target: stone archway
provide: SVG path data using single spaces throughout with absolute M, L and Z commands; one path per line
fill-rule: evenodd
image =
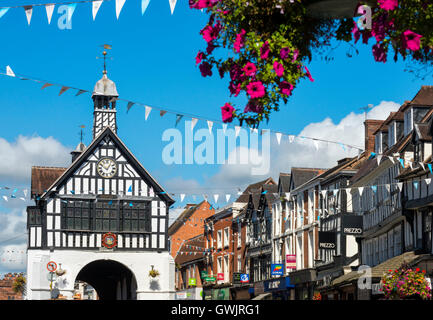
M 81 269 L 76 278 L 75 281 L 81 280 L 91 285 L 96 291 L 100 300 L 136 300 L 137 281 L 131 270 L 119 262 L 111 260 L 97 260 L 87 264 Z

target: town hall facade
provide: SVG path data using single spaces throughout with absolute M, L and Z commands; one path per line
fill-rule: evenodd
M 116 105 L 118 95 L 115 83 L 108 78 L 104 67 L 103 78 L 96 83 L 92 97 L 94 105 L 93 140 L 87 147 L 81 142 L 72 153 L 72 163 L 68 168 L 32 167 L 32 197 L 36 204 L 27 208 L 28 249 L 27 254 L 27 299 L 38 300 L 50 299 L 54 291 L 72 300 L 75 280 L 85 281 L 96 289 L 100 299 L 134 300 L 153 299 L 174 299 L 174 285 L 175 263 L 169 253 L 167 232 L 168 228 L 169 208 L 174 201 L 140 163 L 117 136 Z M 47 266 L 48 262 L 57 267 L 55 278 L 50 288 L 49 272 Z

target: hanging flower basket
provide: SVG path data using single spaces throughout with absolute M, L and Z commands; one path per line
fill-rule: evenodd
M 158 270 L 151 268 L 153 269 L 149 271 L 149 276 L 153 278 L 155 278 L 159 276 L 160 274 Z

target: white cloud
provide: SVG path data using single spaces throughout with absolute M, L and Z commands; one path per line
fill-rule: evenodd
M 0 180 L 21 181 L 29 181 L 31 173 L 31 166 L 39 165 L 44 166 L 67 166 L 71 161 L 70 148 L 64 146 L 58 141 L 51 137 L 45 138 L 37 136 L 29 137 L 23 136 L 19 136 L 16 141 L 11 143 L 0 137 Z
M 352 157 L 358 154 L 358 149 L 343 148 L 341 145 L 317 141 L 316 143 L 309 139 L 302 139 L 298 137 L 301 136 L 339 142 L 363 148 L 364 144 L 364 127 L 365 115 L 352 112 L 335 124 L 331 118 L 327 118 L 320 122 L 307 124 L 291 144 L 287 136 L 283 136 L 278 146 L 276 135 L 271 133 L 271 147 L 270 157 L 264 156 L 265 161 L 270 158 L 270 171 L 262 175 L 251 175 L 252 164 L 227 164 L 221 165 L 220 171 L 205 181 L 202 188 L 214 188 L 214 192 L 223 194 L 223 189 L 235 195 L 236 187 L 244 187 L 251 183 L 266 179 L 271 176 L 277 181 L 280 172 L 290 172 L 291 167 L 303 167 L 330 168 L 336 165 L 337 160 L 347 157 Z M 383 101 L 378 105 L 372 108 L 367 115 L 368 119 L 385 120 L 390 113 L 397 110 L 400 104 L 389 101 Z M 228 155 L 228 159 L 236 158 L 236 154 L 250 154 L 249 157 L 257 157 L 257 150 L 252 148 L 238 147 Z M 188 180 L 184 181 L 180 178 L 176 178 L 177 185 L 193 186 L 196 190 L 200 184 L 194 180 Z M 167 190 L 171 191 L 170 186 L 174 183 L 167 183 Z

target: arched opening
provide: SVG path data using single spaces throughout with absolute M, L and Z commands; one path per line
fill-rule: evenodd
M 112 260 L 97 260 L 88 264 L 80 271 L 75 280 L 76 281 L 82 281 L 87 283 L 93 287 L 96 291 L 100 300 L 136 300 L 136 295 L 137 285 L 135 277 L 131 270 L 120 263 Z

